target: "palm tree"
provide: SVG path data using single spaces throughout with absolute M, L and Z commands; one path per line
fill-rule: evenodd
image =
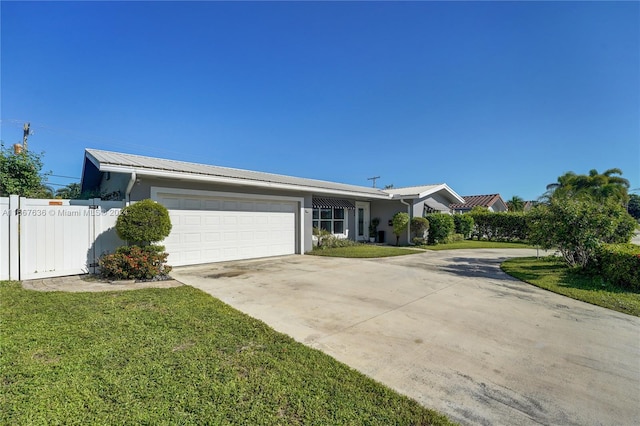
M 522 212 L 524 209 L 525 203 L 524 199 L 516 195 L 514 195 L 511 199 L 506 202 L 506 203 L 508 207 L 509 211 L 516 212 Z
M 542 197 L 548 199 L 564 196 L 579 196 L 584 195 L 592 197 L 597 201 L 601 201 L 607 199 L 613 199 L 625 205 L 628 201 L 628 190 L 630 185 L 628 180 L 621 177 L 622 171 L 618 168 L 607 169 L 602 175 L 595 169 L 590 170 L 588 175 L 578 175 L 570 171 L 558 177 L 557 182 L 547 185 L 547 191 Z

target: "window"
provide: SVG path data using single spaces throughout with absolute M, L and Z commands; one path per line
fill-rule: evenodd
M 341 208 L 314 208 L 312 218 L 313 222 L 312 227 L 317 228 L 324 229 L 334 234 L 343 234 L 345 231 L 345 209 Z

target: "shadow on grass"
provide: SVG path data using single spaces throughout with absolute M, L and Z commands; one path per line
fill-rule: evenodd
M 568 288 L 572 288 L 592 291 L 605 290 L 612 293 L 629 294 L 629 293 L 640 294 L 640 292 L 635 292 L 629 289 L 606 283 L 602 277 L 598 276 L 576 269 L 565 267 L 560 273 L 560 281 L 557 285 L 560 287 Z

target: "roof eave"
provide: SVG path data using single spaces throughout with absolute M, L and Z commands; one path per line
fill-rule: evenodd
M 235 185 L 250 186 L 264 188 L 300 191 L 318 194 L 322 194 L 346 196 L 362 197 L 378 199 L 389 199 L 389 195 L 385 193 L 375 194 L 367 192 L 351 191 L 310 186 L 289 184 L 228 177 L 211 175 L 200 175 L 188 173 L 183 173 L 174 171 L 152 170 L 142 168 L 138 169 L 127 166 L 123 166 L 110 164 L 102 164 L 98 167 L 102 172 L 125 173 L 130 174 L 134 172 L 139 176 L 180 179 L 183 180 L 204 182 L 202 181 Z

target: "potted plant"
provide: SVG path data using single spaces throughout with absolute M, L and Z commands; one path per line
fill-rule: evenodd
M 372 243 L 376 242 L 377 228 L 380 222 L 380 218 L 372 218 L 369 227 L 369 241 Z

